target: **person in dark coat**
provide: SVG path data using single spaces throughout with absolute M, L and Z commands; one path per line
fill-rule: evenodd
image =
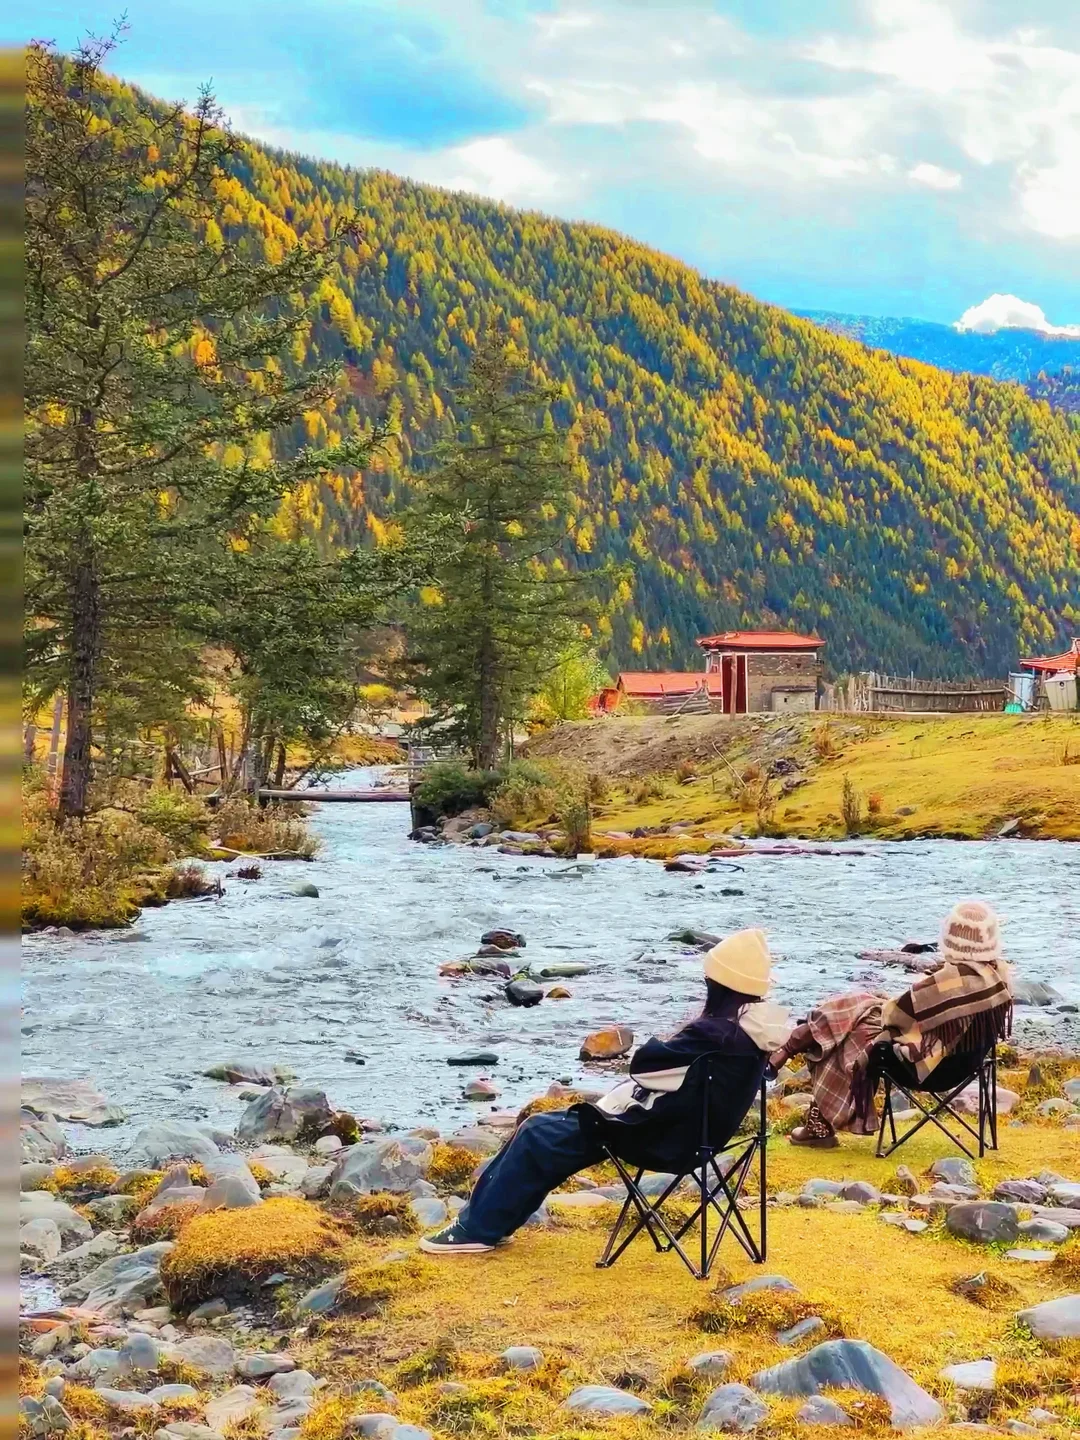
M 783 1043 L 791 1029 L 786 1011 L 765 1001 L 771 978 L 771 961 L 763 931 L 748 930 L 735 933 L 714 947 L 704 958 L 706 997 L 702 1013 L 667 1040 L 652 1038 L 636 1050 L 630 1062 L 630 1077 L 594 1104 L 529 1116 L 483 1171 L 466 1206 L 449 1227 L 420 1241 L 420 1249 L 429 1254 L 474 1254 L 490 1252 L 529 1219 L 555 1187 L 604 1158 L 604 1144 L 631 1163 L 676 1166 L 685 1150 L 685 1137 L 700 1120 L 700 1095 L 685 1081 L 693 1062 L 705 1054 L 717 1054 L 723 1099 L 715 1123 L 734 1135 L 756 1094 L 770 1053 Z

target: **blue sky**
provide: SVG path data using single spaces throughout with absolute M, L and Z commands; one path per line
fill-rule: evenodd
M 611 225 L 762 297 L 789 306 L 952 320 L 996 291 L 1033 303 L 1056 325 L 1080 324 L 1080 5 L 1062 0 L 302 0 L 179 0 L 125 0 L 130 32 L 116 59 L 117 72 L 168 99 L 190 98 L 208 78 L 239 129 L 291 149 L 482 193 L 514 204 Z M 33 35 L 70 46 L 84 30 L 106 30 L 123 0 L 39 0 L 24 20 L 8 8 L 0 40 L 19 43 Z

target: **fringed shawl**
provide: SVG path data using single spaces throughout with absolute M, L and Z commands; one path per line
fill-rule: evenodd
M 982 1050 L 1011 1033 L 1012 1001 L 1008 968 L 1005 964 L 962 961 L 946 964 L 919 980 L 896 999 L 885 1003 L 881 1021 L 899 1056 L 914 1066 L 921 1080 L 926 1078 L 947 1054 L 960 1050 Z

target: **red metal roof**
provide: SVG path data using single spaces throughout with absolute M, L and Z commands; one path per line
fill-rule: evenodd
M 781 650 L 808 651 L 824 647 L 825 641 L 815 636 L 804 636 L 784 631 L 731 631 L 699 638 L 696 644 L 707 650 L 718 649 L 734 651 L 760 651 L 767 652 Z
M 665 696 L 689 694 L 705 685 L 710 695 L 720 695 L 722 690 L 721 676 L 715 672 L 707 675 L 701 672 L 621 672 L 617 680 L 617 687 L 628 695 L 643 698 L 660 698 Z
M 1068 651 L 1057 656 L 1022 660 L 1021 664 L 1024 668 L 1042 673 L 1080 673 L 1080 638 L 1076 638 Z

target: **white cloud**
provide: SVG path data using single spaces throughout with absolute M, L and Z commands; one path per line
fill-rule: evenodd
M 934 190 L 945 191 L 959 189 L 962 184 L 962 177 L 959 172 L 953 171 L 928 162 L 920 162 L 908 171 L 908 178 L 915 183 Z
M 559 178 L 556 173 L 525 153 L 503 137 L 492 137 L 471 142 L 448 151 L 443 162 L 449 172 L 438 182 L 452 189 L 469 191 L 521 203 L 533 203 L 552 198 L 559 189 Z M 462 167 L 455 172 L 454 165 Z
M 1080 338 L 1080 325 L 1054 325 L 1050 323 L 1041 307 L 1011 294 L 992 294 L 980 304 L 968 308 L 955 324 L 957 330 L 991 335 L 1002 329 L 1021 329 L 1033 331 L 1049 337 L 1061 337 Z

